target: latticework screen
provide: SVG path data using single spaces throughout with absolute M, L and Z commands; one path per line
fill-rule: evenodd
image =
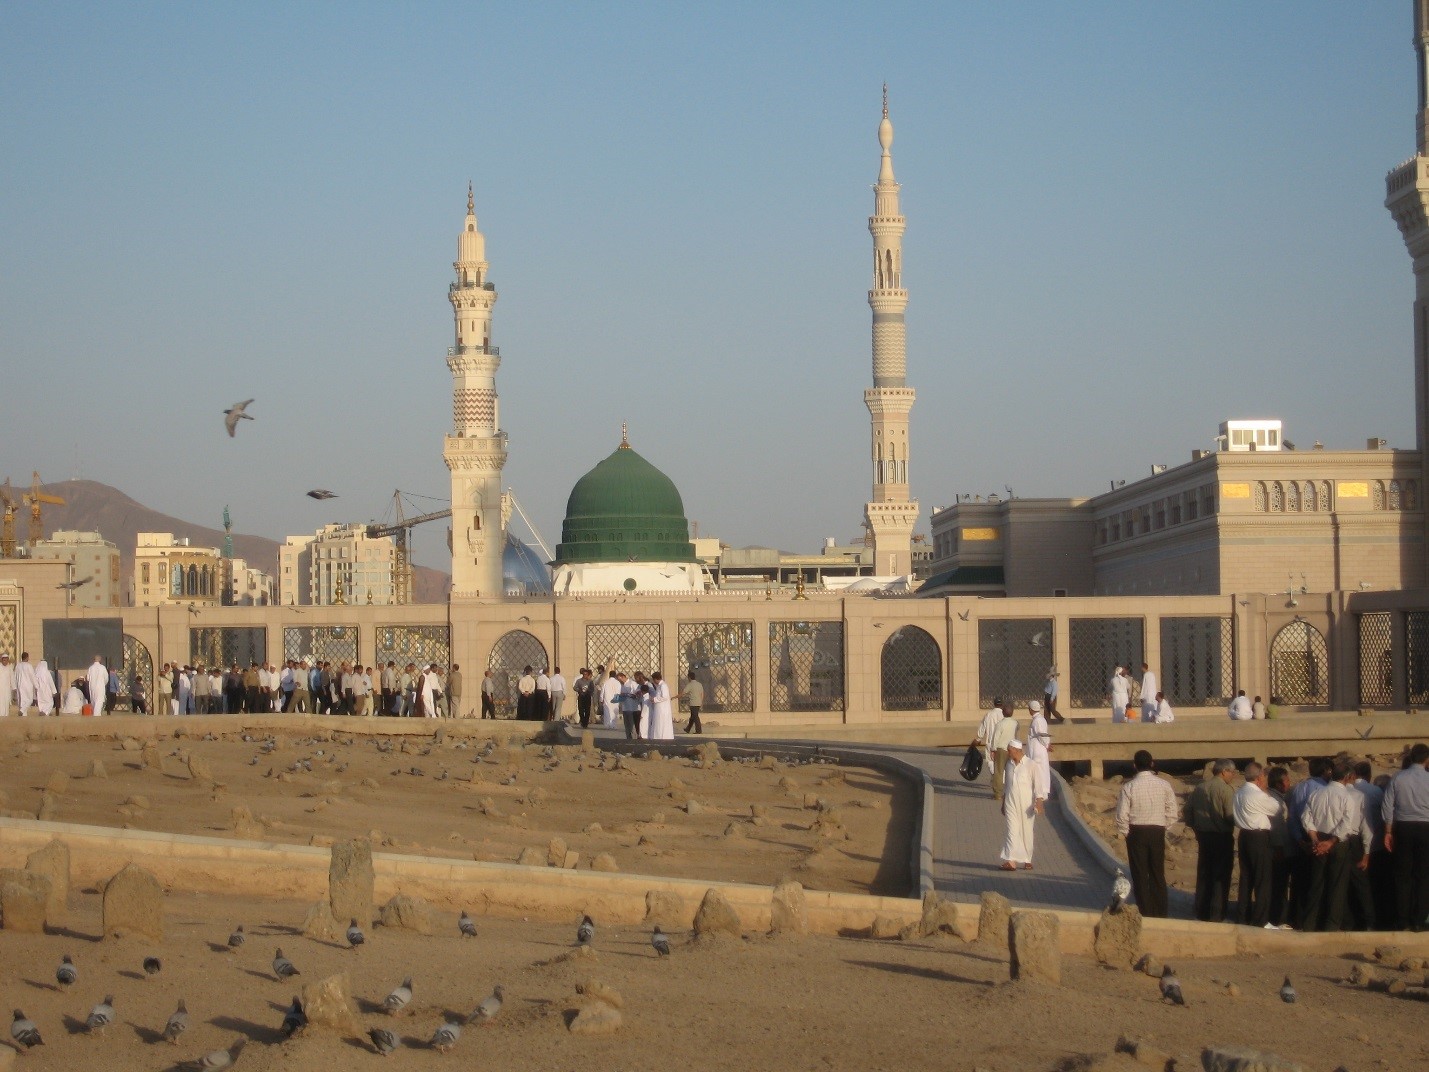
M 1392 617 L 1389 611 L 1362 613 L 1358 617 L 1359 703 L 1365 706 L 1379 706 L 1393 704 L 1392 647 Z
M 754 710 L 753 681 L 753 623 L 749 621 L 679 623 L 678 628 L 679 681 L 669 683 L 677 692 L 692 671 L 705 688 L 703 713 L 746 712 Z
M 1116 666 L 1124 666 L 1136 677 L 1144 657 L 1144 620 L 1137 617 L 1115 618 L 1074 618 L 1069 621 L 1070 675 L 1069 706 L 1076 708 L 1095 708 L 1104 706 L 1107 701 L 1110 680 Z
M 284 660 L 307 660 L 311 663 L 329 661 L 336 665 L 346 662 L 352 664 L 357 662 L 359 651 L 359 630 L 357 626 L 343 625 L 325 625 L 321 626 L 284 626 Z
M 502 635 L 493 647 L 488 663 L 494 682 L 494 699 L 498 715 L 508 714 L 515 709 L 517 685 L 525 667 L 529 665 L 536 671 L 550 668 L 545 647 L 538 638 L 523 630 L 512 630 Z
M 980 619 L 978 623 L 979 635 L 979 704 L 986 709 L 998 698 L 1020 706 L 1034 698 L 1041 699 L 1048 670 L 1052 667 L 1054 627 L 1052 618 L 1030 619 Z
M 919 627 L 910 625 L 897 630 L 884 641 L 880 662 L 880 683 L 882 708 L 887 711 L 940 709 L 943 705 L 941 649 L 933 636 Z
M 770 711 L 842 711 L 845 705 L 844 634 L 842 622 L 774 621 L 769 624 L 771 690 Z
M 252 662 L 265 663 L 267 658 L 267 631 L 265 627 L 204 627 L 191 629 L 190 662 L 196 666 L 208 667 L 219 666 L 228 667 L 236 663 L 241 667 L 248 667 Z
M 1172 706 L 1215 706 L 1228 704 L 1235 691 L 1234 639 L 1232 618 L 1227 617 L 1198 616 L 1194 617 L 1165 617 L 1160 620 L 1161 648 L 1161 688 Z
M 1292 621 L 1277 631 L 1270 648 L 1270 678 L 1272 699 L 1290 705 L 1328 705 L 1330 688 L 1328 651 L 1324 636 L 1315 627 L 1304 621 Z
M 586 633 L 587 653 L 585 665 L 593 669 L 602 664 L 609 669 L 614 666 L 629 673 L 638 670 L 648 673 L 665 670 L 661 665 L 661 625 L 654 623 L 614 624 L 588 625 Z
M 393 626 L 379 626 L 376 631 L 376 658 L 379 666 L 384 666 L 390 661 L 402 667 L 410 662 L 420 667 L 431 663 L 444 667 L 449 665 L 451 655 L 449 630 L 447 626 L 429 626 L 397 625 Z
M 128 634 L 123 635 L 123 663 L 120 675 L 121 696 L 130 697 L 130 708 L 132 712 L 132 684 L 136 675 L 141 683 L 147 700 L 151 705 L 155 692 L 153 659 L 147 647 L 136 638 Z
M 1405 633 L 1408 704 L 1423 704 L 1429 701 L 1429 611 L 1410 611 L 1405 616 Z

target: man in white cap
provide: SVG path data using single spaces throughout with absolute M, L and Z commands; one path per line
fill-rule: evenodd
M 1141 719 L 1143 723 L 1153 723 L 1157 722 L 1158 698 L 1158 681 L 1155 672 L 1151 670 L 1148 663 L 1142 662 L 1141 697 Z
M 86 672 L 91 710 L 94 716 L 103 715 L 109 678 L 109 670 L 104 666 L 102 655 L 96 654 L 93 662 Z
M 1032 870 L 1035 817 L 1043 813 L 1048 788 L 1040 766 L 1027 758 L 1022 741 L 1015 738 L 1008 743 L 1009 756 L 1004 776 L 1004 796 L 1003 801 L 1004 835 L 1000 858 L 1002 871 Z
M 8 717 L 16 685 L 15 670 L 10 661 L 10 654 L 6 653 L 0 653 L 0 717 Z
M 1007 744 L 1016 734 L 1016 722 L 1010 717 L 1009 708 L 1001 698 L 995 698 L 992 706 L 985 714 L 969 747 L 982 747 L 985 753 L 986 764 L 990 772 L 993 798 L 1000 802 L 1003 797 L 1003 774 L 1007 759 Z
M 34 705 L 37 679 L 34 666 L 29 662 L 29 652 L 22 652 L 19 664 L 15 667 L 15 674 L 17 701 L 20 716 L 25 718 L 30 707 Z
M 1040 702 L 1035 699 L 1027 705 L 1032 718 L 1027 732 L 1026 752 L 1028 760 L 1040 767 L 1044 784 L 1050 788 L 1050 756 L 1051 740 L 1049 727 Z
M 1109 693 L 1111 700 L 1113 723 L 1124 723 L 1126 719 L 1126 711 L 1129 703 L 1131 682 L 1125 666 L 1117 665 L 1109 683 Z

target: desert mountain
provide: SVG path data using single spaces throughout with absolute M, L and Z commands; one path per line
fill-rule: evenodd
M 138 532 L 169 532 L 198 546 L 223 548 L 224 534 L 221 529 L 194 524 L 153 510 L 135 501 L 116 488 L 92 480 L 73 480 L 43 486 L 45 491 L 67 500 L 63 506 L 45 506 L 43 517 L 46 537 L 57 530 L 97 531 L 120 548 L 122 575 L 127 582 L 132 576 L 133 553 Z M 255 568 L 261 568 L 276 576 L 279 542 L 265 537 L 233 533 L 234 553 Z M 450 579 L 447 573 L 418 565 L 414 570 L 414 600 L 419 603 L 446 602 Z M 22 508 L 17 519 L 17 538 L 25 540 L 29 510 Z

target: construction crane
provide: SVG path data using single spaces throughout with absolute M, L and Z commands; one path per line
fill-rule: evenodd
M 29 492 L 24 494 L 23 499 L 30 507 L 30 518 L 27 543 L 32 548 L 44 537 L 41 504 L 65 505 L 65 498 L 45 493 L 42 489 L 40 474 L 35 470 L 32 474 L 32 486 Z
M 515 496 L 514 491 L 509 488 L 503 494 L 503 523 L 509 522 L 510 510 L 514 509 L 528 529 L 537 543 L 545 557 L 545 561 L 550 562 L 555 558 L 553 553 L 531 521 Z
M 0 502 L 3 502 L 3 532 L 0 536 L 0 556 L 7 558 L 14 558 L 16 549 L 15 530 L 16 500 L 9 476 L 0 486 Z
M 393 537 L 395 550 L 392 575 L 392 601 L 396 604 L 407 604 L 411 602 L 412 586 L 412 570 L 409 551 L 409 534 L 412 527 L 426 522 L 451 517 L 451 507 L 410 517 L 405 517 L 400 489 L 393 492 L 395 520 L 392 524 L 369 524 L 365 531 L 368 538 Z

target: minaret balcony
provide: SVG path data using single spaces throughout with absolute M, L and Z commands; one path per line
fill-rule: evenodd
M 1386 178 L 1386 186 L 1387 196 L 1391 196 L 1405 188 L 1415 186 L 1420 179 L 1424 172 L 1424 165 L 1429 162 L 1429 158 L 1415 156 L 1407 160 L 1389 172 Z
M 453 292 L 463 290 L 476 290 L 495 291 L 495 287 L 493 283 L 489 281 L 479 283 L 474 281 L 466 282 L 454 282 L 449 285 L 449 292 Z
M 488 345 L 459 345 L 447 348 L 448 356 L 478 355 L 483 354 L 500 358 L 499 347 Z

